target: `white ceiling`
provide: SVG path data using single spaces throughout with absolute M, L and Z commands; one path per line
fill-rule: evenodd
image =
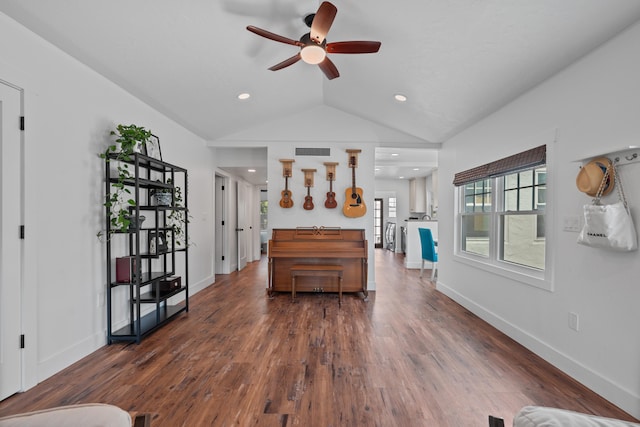
M 327 41 L 374 40 L 383 42 L 379 54 L 330 55 L 342 76 L 329 82 L 317 67 L 300 62 L 275 73 L 267 69 L 298 52 L 296 47 L 261 38 L 245 29 L 250 24 L 296 40 L 308 30 L 301 18 L 317 9 L 320 2 L 308 0 L 63 0 L 0 0 L 0 10 L 213 144 L 224 146 L 238 132 L 324 105 L 391 129 L 406 137 L 383 143 L 388 146 L 427 146 L 444 141 L 540 83 L 640 19 L 640 0 L 367 0 L 333 0 L 339 12 L 327 37 Z M 413 170 L 414 165 L 405 164 L 405 169 L 396 169 L 390 177 Z M 405 94 L 409 100 L 402 104 L 393 99 L 395 93 Z M 236 96 L 244 91 L 251 94 L 249 101 L 239 101 Z

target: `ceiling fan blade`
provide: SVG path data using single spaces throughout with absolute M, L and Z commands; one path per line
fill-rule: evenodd
M 313 19 L 310 31 L 311 40 L 320 45 L 324 41 L 329 30 L 337 13 L 337 8 L 332 3 L 325 1 L 320 6 Z
M 269 68 L 269 70 L 274 71 L 276 71 L 294 64 L 294 63 L 298 62 L 301 58 L 300 53 L 299 53 L 287 59 Z
M 324 57 L 326 58 L 321 62 L 318 65 L 328 79 L 331 80 L 340 76 L 336 66 L 335 65 L 328 57 Z
M 297 46 L 301 47 L 305 45 L 302 42 L 288 38 L 254 26 L 251 25 L 247 26 L 247 30 L 268 39 L 283 43 Z
M 344 41 L 342 42 L 334 42 L 326 44 L 326 49 L 328 53 L 343 53 L 350 54 L 369 53 L 373 53 L 378 52 L 382 42 L 374 41 Z

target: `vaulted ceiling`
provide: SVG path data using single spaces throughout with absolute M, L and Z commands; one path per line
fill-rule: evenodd
M 318 9 L 320 1 L 302 0 L 63 0 L 0 0 L 1 11 L 213 144 L 233 147 L 234 135 L 254 126 L 261 126 L 322 107 L 331 108 L 348 117 L 354 116 L 390 131 L 378 141 L 379 145 L 433 147 L 550 77 L 640 19 L 640 1 L 631 0 L 333 0 L 338 12 L 326 40 L 375 40 L 383 42 L 378 54 L 329 54 L 341 77 L 328 81 L 318 67 L 301 62 L 273 73 L 268 68 L 297 53 L 298 47 L 269 40 L 245 30 L 250 24 L 296 40 L 309 30 L 302 18 Z M 396 94 L 405 95 L 405 103 L 393 99 Z M 240 92 L 252 95 L 244 101 L 238 99 Z

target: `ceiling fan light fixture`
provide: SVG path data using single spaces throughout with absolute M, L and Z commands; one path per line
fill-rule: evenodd
M 324 60 L 326 56 L 326 52 L 324 48 L 318 45 L 310 44 L 302 47 L 300 54 L 302 60 L 309 64 L 315 65 L 320 63 Z

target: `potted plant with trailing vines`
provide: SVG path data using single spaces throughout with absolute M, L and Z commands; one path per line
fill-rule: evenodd
M 117 181 L 112 184 L 113 190 L 103 204 L 106 207 L 110 208 L 111 215 L 110 220 L 110 234 L 119 231 L 125 232 L 139 225 L 145 219 L 142 215 L 136 220 L 130 216 L 130 208 L 136 207 L 136 201 L 130 196 L 131 192 L 125 182 L 134 178 L 126 161 L 130 161 L 134 153 L 140 152 L 152 135 L 151 131 L 133 124 L 129 125 L 120 124 L 109 134 L 116 136 L 115 143 L 108 146 L 105 151 L 99 154 L 100 158 L 104 159 L 108 167 L 113 159 L 117 164 Z M 100 238 L 105 237 L 105 231 L 101 231 L 96 234 Z
M 155 198 L 156 205 L 167 207 L 171 206 L 175 209 L 170 209 L 170 212 L 167 216 L 167 226 L 169 229 L 167 236 L 167 241 L 173 241 L 172 236 L 175 237 L 175 241 L 176 247 L 186 247 L 190 245 L 190 242 L 187 242 L 185 226 L 189 223 L 190 216 L 188 212 L 184 207 L 182 189 L 179 185 L 174 185 L 173 179 L 169 178 L 164 182 L 172 187 L 163 187 L 150 190 L 150 195 Z M 163 181 L 157 180 L 158 184 Z
M 183 247 L 185 248 L 193 244 L 187 240 L 186 231 L 186 226 L 189 222 L 190 215 L 187 209 L 184 209 L 182 190 L 178 185 L 173 188 L 173 204 L 174 208 L 179 208 L 171 211 L 167 218 L 167 224 L 171 229 L 170 233 L 172 233 L 177 247 Z M 168 235 L 168 240 L 170 240 Z

